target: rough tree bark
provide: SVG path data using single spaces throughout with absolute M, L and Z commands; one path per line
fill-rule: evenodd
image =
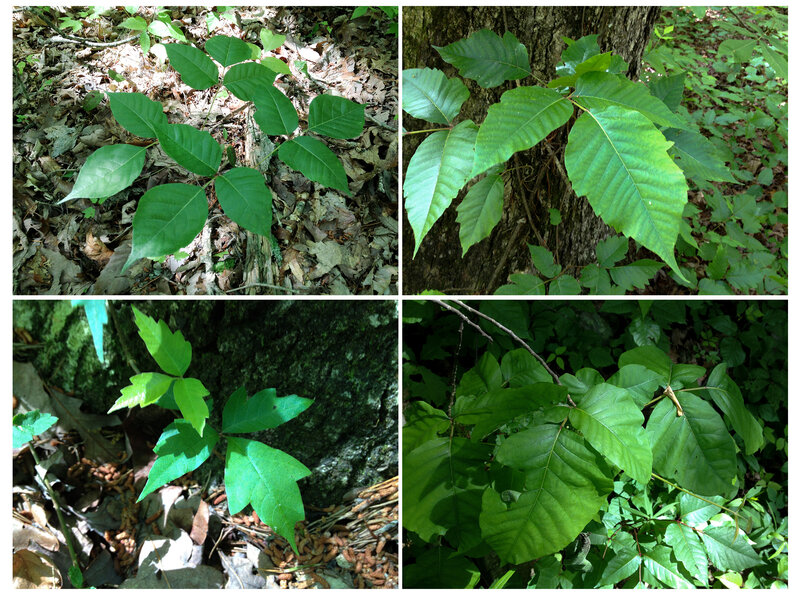
M 566 126 L 529 151 L 518 153 L 507 164 L 515 169 L 509 173 L 502 219 L 489 238 L 472 247 L 462 260 L 455 209 L 463 197 L 463 191 L 427 235 L 413 261 L 413 233 L 404 212 L 404 293 L 416 293 L 428 289 L 467 294 L 490 293 L 506 282 L 509 274 L 532 268 L 526 243 L 542 245 L 551 250 L 567 272 L 577 276 L 581 267 L 594 260 L 595 244 L 613 233 L 594 213 L 586 200 L 576 198 L 564 176 L 563 155 L 572 118 Z M 457 76 L 457 71 L 441 59 L 433 46 L 443 46 L 466 37 L 478 30 L 487 28 L 501 35 L 506 31 L 511 31 L 529 51 L 533 73 L 542 82 L 555 77 L 555 68 L 566 45 L 561 36 L 574 38 L 597 33 L 600 48 L 619 55 L 631 65 L 627 74 L 632 80 L 638 77 L 644 48 L 660 11 L 659 7 L 558 7 L 482 7 L 406 7 L 403 11 L 403 68 L 429 67 L 442 69 L 449 77 Z M 464 80 L 472 95 L 463 106 L 460 119 L 471 119 L 480 125 L 487 111 L 514 82 L 484 91 L 473 80 Z M 425 136 L 412 134 L 404 139 L 403 168 L 407 168 L 409 159 Z M 427 128 L 423 122 L 404 115 L 404 128 L 408 131 Z M 563 222 L 557 228 L 550 225 L 548 208 L 559 209 Z

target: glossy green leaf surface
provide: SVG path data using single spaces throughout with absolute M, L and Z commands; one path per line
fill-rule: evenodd
M 662 101 L 671 111 L 675 112 L 682 101 L 684 89 L 684 84 L 686 73 L 681 73 L 671 76 L 651 77 L 647 84 L 651 94 Z
M 624 352 L 620 357 L 618 363 L 621 368 L 627 365 L 640 365 L 662 377 L 660 384 L 663 388 L 669 384 L 675 390 L 688 386 L 694 387 L 698 379 L 705 374 L 705 370 L 702 366 L 689 364 L 674 364 L 668 355 L 662 350 L 654 346 L 643 346 Z
M 223 433 L 249 433 L 276 427 L 294 418 L 313 404 L 313 400 L 294 395 L 278 397 L 275 388 L 265 389 L 248 398 L 244 387 L 239 387 L 230 397 L 223 410 Z
M 483 88 L 497 87 L 505 81 L 525 78 L 531 73 L 527 50 L 512 33 L 506 32 L 502 38 L 496 33 L 487 29 L 482 29 L 463 39 L 443 47 L 432 46 L 439 52 L 442 59 L 457 68 L 461 76 L 475 80 Z
M 58 418 L 48 413 L 40 413 L 37 409 L 26 413 L 19 413 L 13 416 L 13 429 L 12 434 L 13 448 L 20 448 L 33 439 L 34 436 L 40 435 L 57 422 Z
M 208 132 L 199 130 L 189 125 L 183 124 L 169 124 L 160 128 L 158 132 L 158 139 L 163 150 L 176 162 L 193 173 L 206 176 L 213 176 L 219 168 L 222 157 L 222 148 Z
M 308 122 L 309 130 L 325 136 L 341 139 L 349 139 L 359 137 L 363 131 L 365 120 L 365 106 L 341 97 L 325 94 L 321 94 L 312 100 L 309 107 Z
M 403 110 L 413 117 L 437 124 L 448 125 L 458 114 L 464 101 L 468 99 L 470 94 L 465 85 L 458 78 L 449 78 L 441 71 L 437 69 L 423 68 L 425 69 L 405 69 L 402 74 L 403 95 L 402 102 Z
M 276 57 L 269 56 L 259 60 L 261 64 L 271 70 L 277 73 L 282 73 L 287 75 L 291 75 L 291 70 L 288 64 Z
M 123 268 L 123 272 L 137 260 L 147 257 L 153 258 L 176 252 L 191 242 L 202 229 L 208 216 L 207 199 L 202 187 L 185 184 L 164 184 L 152 188 L 142 196 L 133 220 L 133 236 L 131 253 Z
M 651 121 L 659 125 L 682 128 L 686 126 L 683 120 L 674 113 L 658 98 L 650 94 L 647 86 L 641 83 L 635 83 L 623 76 L 599 71 L 590 71 L 580 76 L 577 80 L 573 96 L 578 104 L 595 112 L 599 111 L 613 105 L 641 113 Z
M 108 315 L 106 309 L 106 299 L 74 299 L 70 302 L 72 306 L 82 306 L 88 322 L 92 336 L 96 354 L 100 363 L 104 362 L 103 337 L 103 327 L 108 321 Z
M 741 532 L 737 535 L 735 526 L 731 525 L 706 527 L 700 536 L 707 551 L 709 560 L 718 569 L 724 571 L 728 570 L 739 571 L 761 565 L 762 561 L 748 542 L 747 537 Z
M 188 421 L 181 419 L 176 419 L 173 423 L 166 427 L 153 450 L 158 456 L 149 473 L 146 484 L 136 502 L 140 501 L 150 493 L 178 478 L 197 469 L 210 455 L 219 438 L 218 434 L 211 428 L 206 428 L 201 437 Z
M 112 113 L 119 124 L 134 135 L 145 138 L 156 138 L 158 128 L 167 125 L 167 119 L 161 103 L 151 100 L 143 94 L 135 92 L 129 93 L 116 93 L 106 92 Z
M 217 84 L 219 80 L 219 72 L 217 67 L 211 59 L 202 51 L 194 47 L 183 44 L 164 44 L 171 64 L 179 73 L 184 83 L 196 90 L 205 90 Z
M 115 144 L 101 147 L 89 156 L 80 171 L 72 190 L 59 204 L 75 198 L 106 198 L 115 194 L 130 186 L 140 174 L 144 166 L 146 148 L 125 144 Z
M 708 586 L 708 559 L 703 544 L 697 534 L 691 528 L 679 523 L 670 523 L 667 527 L 664 539 L 667 545 L 671 547 L 675 556 L 684 566 L 688 572 L 705 586 Z
M 322 141 L 306 136 L 301 136 L 281 144 L 278 151 L 279 158 L 291 168 L 300 172 L 307 178 L 324 186 L 340 190 L 346 194 L 351 195 L 346 174 L 340 160 Z
M 540 362 L 535 358 L 525 349 L 519 348 L 505 353 L 502 357 L 500 365 L 503 380 L 507 381 L 510 388 L 521 387 L 541 382 L 546 383 L 551 383 L 553 379 Z
M 655 406 L 646 427 L 653 451 L 653 464 L 655 472 L 698 494 L 729 497 L 736 489 L 733 483 L 736 476 L 736 450 L 735 445 L 720 416 L 707 402 L 690 393 L 681 393 L 679 398 L 684 414 L 678 418 L 674 404 L 666 397 Z
M 237 38 L 222 35 L 218 35 L 211 38 L 206 42 L 205 49 L 208 54 L 224 66 L 230 66 L 247 60 L 251 57 L 251 52 L 247 43 Z
M 406 212 L 415 237 L 414 255 L 416 254 L 424 237 L 447 208 L 469 178 L 472 170 L 475 140 L 479 131 L 472 121 L 468 120 L 460 123 L 450 130 L 433 133 L 422 142 L 410 160 L 403 185 Z
M 161 369 L 173 376 L 182 377 L 191 362 L 192 352 L 191 344 L 184 339 L 183 335 L 180 331 L 172 332 L 163 320 L 156 321 L 136 308 L 132 307 L 139 336 L 144 341 L 149 352 Z
M 620 388 L 625 388 L 628 392 L 636 405 L 641 409 L 652 400 L 657 389 L 663 385 L 664 378 L 643 366 L 638 364 L 628 364 L 621 367 L 619 371 L 607 380 L 609 384 Z
M 657 579 L 663 583 L 669 588 L 674 589 L 694 589 L 695 587 L 691 582 L 684 577 L 679 568 L 677 563 L 672 559 L 670 549 L 665 546 L 656 546 L 646 552 L 642 559 L 643 566 Z
M 267 51 L 275 49 L 281 46 L 285 42 L 286 36 L 281 34 L 277 34 L 266 28 L 262 28 L 259 33 L 260 40 L 262 44 L 263 49 Z
M 288 135 L 297 129 L 299 122 L 297 113 L 291 101 L 273 85 L 260 88 L 255 98 L 254 103 L 257 109 L 253 117 L 261 130 L 268 135 Z
M 502 214 L 504 187 L 502 179 L 498 173 L 486 177 L 472 186 L 457 208 L 457 221 L 459 225 L 459 237 L 462 249 L 462 256 L 464 256 L 470 247 L 488 237 L 493 229 L 500 221 Z
M 746 407 L 739 386 L 726 374 L 727 366 L 724 362 L 714 368 L 710 374 L 706 383 L 709 389 L 709 393 L 715 403 L 729 419 L 734 429 L 742 438 L 745 442 L 745 452 L 750 455 L 757 451 L 763 443 L 763 434 L 762 427 Z
M 499 103 L 492 104 L 489 108 L 487 116 L 480 128 L 477 136 L 475 148 L 475 158 L 472 175 L 477 175 L 493 165 L 505 162 L 516 152 L 533 147 L 546 137 L 549 133 L 566 123 L 573 114 L 573 105 L 559 93 L 545 88 L 534 86 L 513 88 L 503 94 Z
M 641 558 L 635 548 L 625 548 L 620 550 L 608 561 L 598 585 L 613 585 L 627 578 L 637 571 L 641 562 Z
M 497 462 L 525 473 L 525 489 L 516 500 L 507 505 L 498 492 L 491 488 L 484 491 L 480 516 L 480 527 L 483 538 L 497 553 L 501 559 L 516 565 L 560 550 L 575 538 L 603 504 L 613 485 L 601 457 L 589 448 L 580 436 L 555 424 L 544 424 L 531 427 L 508 438 L 497 453 Z
M 435 438 L 449 426 L 450 420 L 445 412 L 432 406 L 424 401 L 416 401 L 409 404 L 403 413 L 404 423 L 402 434 L 403 451 L 404 455 L 415 448 Z
M 298 486 L 297 481 L 311 474 L 310 470 L 290 455 L 259 442 L 235 437 L 228 437 L 228 443 L 224 478 L 230 513 L 234 514 L 243 510 L 249 503 L 261 520 L 289 541 L 296 554 L 297 550 L 294 532 L 295 523 L 305 518 L 304 509 Z
M 633 478 L 645 485 L 650 479 L 652 468 L 652 454 L 647 436 L 643 427 L 644 417 L 627 390 L 607 384 L 601 384 L 591 388 L 569 412 L 570 421 L 584 436 L 593 447 Z
M 637 112 L 613 106 L 594 112 L 586 112 L 577 119 L 570 132 L 565 155 L 565 165 L 576 194 L 586 196 L 595 212 L 610 226 L 634 239 L 660 256 L 676 273 L 680 273 L 674 254 L 674 248 L 681 222 L 683 208 L 687 201 L 687 185 L 684 175 L 668 155 L 669 144 L 648 118 Z
M 202 437 L 209 413 L 208 408 L 203 398 L 210 394 L 200 381 L 194 378 L 182 378 L 175 381 L 173 387 L 173 392 L 176 404 L 181 412 L 184 419 L 188 421 Z
M 253 101 L 262 94 L 268 86 L 272 86 L 276 76 L 275 72 L 260 64 L 255 62 L 245 62 L 231 67 L 224 77 L 223 83 L 228 90 L 238 98 L 245 101 Z
M 109 410 L 108 413 L 124 408 L 129 408 L 135 406 L 143 407 L 157 402 L 168 390 L 173 380 L 170 376 L 154 372 L 135 374 L 130 379 L 131 385 L 124 387 L 121 391 L 121 395 Z
M 488 476 L 484 466 L 491 456 L 492 447 L 462 438 L 436 438 L 416 448 L 407 455 L 403 463 L 404 482 L 402 499 L 404 527 L 417 533 L 423 540 L 430 541 L 437 535 L 448 533 L 448 537 L 467 547 L 474 546 L 481 536 L 474 526 L 480 511 L 482 490 L 488 485 Z
M 248 230 L 263 236 L 269 236 L 272 219 L 272 196 L 264 181 L 264 176 L 254 168 L 238 167 L 229 170 L 217 177 L 214 181 L 216 193 L 220 204 L 226 215 L 242 227 Z

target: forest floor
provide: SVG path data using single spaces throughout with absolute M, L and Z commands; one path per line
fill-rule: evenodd
M 170 8 L 167 22 L 155 29 L 164 36 L 149 35 L 153 48 L 144 53 L 137 33 L 120 25 L 132 16 L 121 9 L 109 9 L 97 14 L 62 14 L 46 7 L 13 12 L 13 109 L 14 294 L 391 294 L 397 291 L 397 35 L 389 33 L 390 19 L 380 10 L 352 19 L 352 9 L 238 7 L 225 16 L 208 7 Z M 139 92 L 165 105 L 168 121 L 206 127 L 218 141 L 233 147 L 237 164 L 248 164 L 252 149 L 244 147 L 252 108 L 236 98 L 188 88 L 158 54 L 157 42 L 176 42 L 166 26 L 200 47 L 213 35 L 227 35 L 257 44 L 262 27 L 286 36 L 285 43 L 269 54 L 288 64 L 292 75 L 279 75 L 276 85 L 292 102 L 303 120 L 311 100 L 324 92 L 367 105 L 365 130 L 358 140 L 333 140 L 332 148 L 347 172 L 352 199 L 317 185 L 275 159 L 268 163 L 268 185 L 273 193 L 273 241 L 264 244 L 225 216 L 209 186 L 209 217 L 203 230 L 184 251 L 161 262 L 141 261 L 119 274 L 130 248 L 132 218 L 142 193 L 160 183 L 186 181 L 187 173 L 158 149 L 149 151 L 143 173 L 131 187 L 96 205 L 87 199 L 57 204 L 68 194 L 86 157 L 99 147 L 118 142 L 138 143 L 115 122 L 103 92 Z M 267 276 L 255 281 L 249 274 L 252 255 L 260 253 Z M 152 8 L 142 7 L 138 14 L 151 24 L 158 22 Z
M 83 587 L 110 588 L 216 588 L 239 589 L 321 588 L 397 588 L 398 477 L 365 488 L 357 489 L 323 507 L 305 505 L 306 519 L 296 525 L 297 556 L 287 542 L 262 523 L 254 511 L 229 515 L 224 485 L 211 483 L 222 477 L 203 479 L 191 472 L 136 502 L 154 461 L 152 422 L 137 410 L 122 421 L 115 415 L 96 415 L 82 412 L 81 400 L 47 384 L 30 363 L 14 363 L 14 409 L 57 415 L 60 421 L 13 453 L 13 564 L 14 588 L 74 588 L 67 574 L 72 563 L 64 531 L 68 531 L 82 566 Z M 43 467 L 58 498 L 56 506 L 50 489 L 38 478 Z

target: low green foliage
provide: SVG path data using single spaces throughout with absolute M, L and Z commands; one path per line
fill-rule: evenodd
M 571 588 L 651 587 L 660 588 L 729 587 L 740 579 L 742 587 L 781 587 L 786 584 L 787 543 L 785 437 L 778 448 L 775 426 L 785 434 L 787 333 L 785 303 L 712 303 L 607 301 L 603 304 L 489 301 L 470 306 L 459 302 L 447 304 L 482 330 L 479 334 L 439 303 L 417 301 L 404 303 L 404 388 L 407 392 L 403 433 L 403 525 L 406 531 L 404 586 Z M 724 354 L 713 357 L 702 354 L 701 332 L 711 327 Z M 764 335 L 750 352 L 742 352 L 741 344 Z M 761 387 L 761 377 L 774 380 L 774 390 Z
M 152 187 L 142 196 L 133 220 L 132 249 L 123 271 L 142 258 L 158 259 L 189 244 L 203 228 L 208 215 L 207 187 L 213 182 L 217 199 L 228 217 L 252 232 L 269 237 L 272 220 L 272 196 L 261 171 L 247 166 L 223 170 L 223 147 L 210 133 L 186 124 L 170 124 L 161 104 L 140 93 L 107 93 L 109 103 L 116 121 L 132 134 L 145 139 L 156 139 L 165 153 L 188 172 L 209 180 L 205 184 L 168 183 Z M 297 112 L 289 99 L 273 85 L 278 73 L 289 73 L 285 63 L 271 56 L 258 61 L 262 50 L 237 38 L 215 35 L 207 41 L 204 51 L 186 44 L 172 43 L 162 45 L 167 56 L 185 84 L 196 90 L 214 88 L 220 85 L 219 63 L 224 69 L 222 84 L 231 94 L 257 107 L 253 118 L 265 134 L 289 136 L 276 150 L 278 158 L 313 181 L 351 195 L 343 165 L 331 150 L 311 133 L 333 138 L 346 139 L 358 137 L 364 128 L 364 105 L 327 94 L 317 96 L 310 101 L 307 132 L 295 137 L 299 122 Z M 131 186 L 143 172 L 148 148 L 157 142 L 142 145 L 116 144 L 102 147 L 90 155 L 79 173 L 72 190 L 61 202 L 77 198 L 107 198 Z M 285 38 L 262 28 L 261 37 L 265 52 L 283 43 Z M 148 30 L 158 23 L 168 28 L 162 34 L 177 35 L 159 18 L 147 25 Z M 134 28 L 144 26 L 139 17 L 131 17 L 125 26 Z
M 153 450 L 157 456 L 138 501 L 162 486 L 196 469 L 205 462 L 222 439 L 227 441 L 225 484 L 231 514 L 244 510 L 250 503 L 261 520 L 287 539 L 296 552 L 294 532 L 295 523 L 304 519 L 304 510 L 297 482 L 311 472 L 290 455 L 260 442 L 230 435 L 252 433 L 279 426 L 297 416 L 309 407 L 314 401 L 293 395 L 278 397 L 275 389 L 265 389 L 248 398 L 245 387 L 238 388 L 227 401 L 222 411 L 222 431 L 218 432 L 207 424 L 211 403 L 208 391 L 198 379 L 183 377 L 191 362 L 192 347 L 179 331 L 172 332 L 163 320 L 157 322 L 134 307 L 133 311 L 139 335 L 159 367 L 166 373 L 150 372 L 134 375 L 109 412 L 136 406 L 143 407 L 153 404 L 180 411 L 182 418 L 175 419 L 164 431 Z

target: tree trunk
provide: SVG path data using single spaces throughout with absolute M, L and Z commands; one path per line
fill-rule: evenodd
M 566 179 L 562 156 L 573 120 L 529 151 L 519 152 L 510 159 L 502 219 L 488 238 L 473 246 L 462 259 L 455 210 L 464 195 L 463 191 L 429 232 L 413 260 L 413 233 L 404 212 L 404 293 L 417 293 L 428 288 L 458 294 L 488 294 L 506 282 L 510 273 L 530 270 L 531 262 L 527 244 L 546 246 L 568 273 L 578 276 L 581 267 L 595 260 L 595 245 L 613 233 L 594 213 L 585 199 L 577 199 Z M 549 81 L 555 77 L 555 68 L 566 45 L 561 36 L 577 39 L 585 35 L 598 34 L 600 49 L 620 55 L 630 66 L 627 75 L 634 80 L 638 77 L 644 48 L 660 11 L 659 7 L 408 7 L 403 9 L 403 68 L 429 67 L 441 69 L 450 77 L 457 76 L 457 71 L 441 59 L 433 46 L 445 46 L 486 27 L 500 35 L 510 30 L 529 51 L 533 73 L 539 81 Z M 483 121 L 488 109 L 514 82 L 486 91 L 471 80 L 464 80 L 471 94 L 458 119 L 472 119 L 477 125 Z M 404 139 L 404 168 L 425 136 L 411 135 Z M 427 128 L 425 122 L 404 115 L 404 128 L 408 131 Z M 557 227 L 550 224 L 550 208 L 559 209 L 563 221 Z M 536 85 L 535 80 L 523 84 Z

